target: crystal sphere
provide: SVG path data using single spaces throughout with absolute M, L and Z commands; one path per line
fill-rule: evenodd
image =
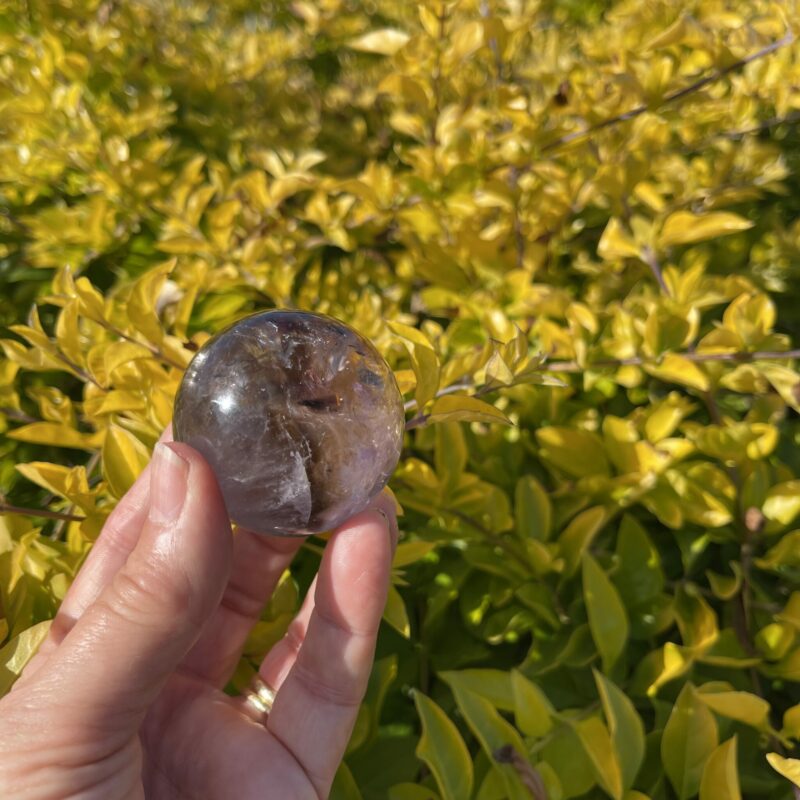
M 278 310 L 252 314 L 215 335 L 198 351 L 186 371 L 176 397 L 173 423 L 175 439 L 193 446 L 208 460 L 216 475 L 232 521 L 248 529 L 265 534 L 305 535 L 332 529 L 366 507 L 387 482 L 400 457 L 404 428 L 404 406 L 394 375 L 373 345 L 350 327 L 332 317 L 308 312 Z

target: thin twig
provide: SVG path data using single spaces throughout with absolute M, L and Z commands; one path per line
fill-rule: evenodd
M 660 264 L 654 250 L 648 246 L 644 246 L 642 253 L 644 258 L 659 285 L 662 292 L 667 296 L 671 296 L 671 293 L 664 279 Z
M 20 410 L 15 409 L 8 407 L 0 407 L 0 414 L 1 414 L 9 418 L 22 423 L 33 423 L 41 421 Z
M 165 363 L 178 369 L 183 370 L 185 366 L 172 359 L 157 346 L 149 342 L 143 342 L 128 334 L 119 328 L 104 320 L 98 322 L 102 327 L 118 336 L 124 340 L 143 347 L 151 352 L 157 358 L 161 360 Z
M 42 509 L 23 507 L 2 503 L 0 506 L 0 514 L 16 514 L 26 516 L 69 521 L 81 521 L 85 520 L 85 516 L 53 511 L 48 509 Z
M 719 69 L 687 86 L 666 95 L 660 103 L 653 107 L 643 104 L 623 113 L 594 124 L 583 130 L 566 134 L 543 146 L 542 152 L 550 151 L 609 127 L 635 118 L 647 112 L 661 108 L 697 91 L 756 60 L 771 54 L 781 48 L 793 43 L 796 37 L 793 32 L 789 32 L 780 39 L 752 54 L 741 59 L 726 67 Z

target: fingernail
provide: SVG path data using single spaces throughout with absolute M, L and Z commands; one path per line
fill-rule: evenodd
M 156 525 L 163 526 L 173 524 L 179 517 L 186 497 L 189 463 L 167 444 L 158 443 L 154 451 L 151 480 L 151 500 L 149 512 L 149 520 Z

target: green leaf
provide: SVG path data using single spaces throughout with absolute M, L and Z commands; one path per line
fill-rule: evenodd
M 592 670 L 597 685 L 615 752 L 621 768 L 623 789 L 631 789 L 645 756 L 645 733 L 643 723 L 632 702 L 620 689 L 597 670 Z
M 697 794 L 706 762 L 719 743 L 717 725 L 712 713 L 697 697 L 694 689 L 691 684 L 685 684 L 672 710 L 662 738 L 661 751 L 662 762 L 667 775 L 680 800 L 687 800 Z
M 585 510 L 574 517 L 561 534 L 558 541 L 561 554 L 565 560 L 564 574 L 568 577 L 574 575 L 581 563 L 581 559 L 585 551 L 608 520 L 609 515 L 605 508 L 596 506 Z
M 435 467 L 440 486 L 445 496 L 449 495 L 457 486 L 467 464 L 468 453 L 462 427 L 458 422 L 440 422 L 435 428 Z
M 611 582 L 592 556 L 585 552 L 583 559 L 583 579 L 584 599 L 592 636 L 602 659 L 604 672 L 609 672 L 619 658 L 628 640 L 629 626 L 627 615 L 619 595 Z
M 329 800 L 362 800 L 362 795 L 354 778 L 346 763 L 342 762 L 337 770 L 329 795 Z
M 450 686 L 461 714 L 491 760 L 503 776 L 509 800 L 530 800 L 530 794 L 522 782 L 516 770 L 510 765 L 497 763 L 495 754 L 503 748 L 509 746 L 513 748 L 520 757 L 525 758 L 527 750 L 523 741 L 516 729 L 501 716 L 488 700 L 459 686 L 458 673 L 450 673 L 441 676 Z
M 515 720 L 518 728 L 527 736 L 539 738 L 545 736 L 553 727 L 553 719 L 554 709 L 547 697 L 538 686 L 526 678 L 522 673 L 515 669 L 511 671 L 511 684 L 514 700 Z
M 735 736 L 715 749 L 709 757 L 704 768 L 699 791 L 700 800 L 741 800 L 737 762 L 737 740 Z
M 488 700 L 495 707 L 504 711 L 514 711 L 516 707 L 512 683 L 512 673 L 506 670 L 473 668 L 455 671 L 442 671 L 438 675 L 451 686 L 455 686 L 462 690 L 473 692 Z
M 644 528 L 631 515 L 625 514 L 622 519 L 617 540 L 616 553 L 619 559 L 619 566 L 612 578 L 626 606 L 632 607 L 653 599 L 660 595 L 664 588 L 664 578 L 659 551 L 654 547 Z
M 608 730 L 598 717 L 591 717 L 575 724 L 574 726 L 581 744 L 591 763 L 597 780 L 604 790 L 615 800 L 621 800 L 623 792 L 622 775 L 618 756 L 614 749 Z
M 387 800 L 441 800 L 440 796 L 430 788 L 418 784 L 402 783 L 390 787 Z
M 544 541 L 548 541 L 552 531 L 552 509 L 550 500 L 547 493 L 541 485 L 533 476 L 525 475 L 518 479 L 515 490 L 515 518 L 517 534 L 523 539 L 531 537 Z
M 422 726 L 422 733 L 416 751 L 417 756 L 427 764 L 435 778 L 443 800 L 458 800 L 469 797 L 472 793 L 473 779 L 473 764 L 468 750 L 455 725 L 437 704 L 419 691 L 413 690 L 413 696 Z

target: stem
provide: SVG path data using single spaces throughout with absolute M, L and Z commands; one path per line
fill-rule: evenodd
M 650 268 L 662 292 L 669 297 L 671 293 L 664 279 L 659 261 L 655 252 L 650 246 L 645 246 L 642 253 L 646 262 Z
M 161 360 L 165 363 L 178 369 L 183 370 L 184 366 L 169 357 L 155 345 L 149 342 L 143 342 L 128 334 L 105 320 L 98 322 L 102 327 L 118 336 L 128 342 L 142 346 L 149 350 L 155 357 Z
M 794 42 L 796 38 L 794 32 L 789 32 L 780 39 L 722 69 L 721 68 L 685 87 L 665 96 L 661 102 L 652 108 L 645 103 L 623 113 L 594 124 L 583 130 L 570 133 L 560 137 L 542 147 L 542 152 L 550 151 L 601 130 L 635 118 L 651 110 L 656 110 L 687 96 L 756 60 L 771 54 L 781 48 Z

